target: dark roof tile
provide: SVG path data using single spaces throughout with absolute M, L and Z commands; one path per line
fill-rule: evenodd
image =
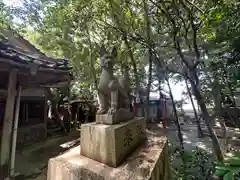
M 1 39 L 0 40 L 0 58 L 9 59 L 15 62 L 16 63 L 23 64 L 34 63 L 39 65 L 39 67 L 53 69 L 66 70 L 67 72 L 70 68 L 68 66 L 68 61 L 64 59 L 56 59 L 49 57 L 43 53 L 39 51 L 36 47 L 22 37 L 13 33 L 13 32 L 7 30 L 1 29 L 0 30 L 0 34 L 7 38 Z

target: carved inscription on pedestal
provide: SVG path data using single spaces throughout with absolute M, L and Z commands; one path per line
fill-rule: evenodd
M 132 130 L 128 128 L 125 128 L 124 139 L 124 147 L 126 147 L 130 146 L 131 142 L 132 144 L 133 139 Z
M 136 126 L 137 136 L 141 138 L 144 134 L 144 130 L 141 124 L 139 124 Z

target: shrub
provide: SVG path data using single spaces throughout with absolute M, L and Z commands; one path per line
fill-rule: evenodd
M 215 171 L 214 175 L 224 180 L 240 180 L 240 153 L 235 152 L 234 154 L 233 154 L 229 157 L 225 158 L 223 162 L 221 163 L 217 163 L 215 167 Z
M 188 151 L 184 150 L 184 151 L 180 150 L 178 147 L 175 147 L 171 148 L 171 161 L 172 165 L 173 179 L 176 180 L 201 180 L 210 179 L 212 172 L 214 166 L 212 157 L 210 156 L 208 152 L 205 151 L 198 148 L 194 149 L 196 150 Z

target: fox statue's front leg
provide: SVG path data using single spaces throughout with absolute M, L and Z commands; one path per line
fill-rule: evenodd
M 117 80 L 113 80 L 109 83 L 109 87 L 111 91 L 111 102 L 110 107 L 108 111 L 108 114 L 111 115 L 115 114 L 117 112 L 119 100 L 119 90 L 118 90 L 120 86 L 119 85 L 118 81 Z
M 114 90 L 116 91 L 112 91 L 111 94 L 111 105 L 108 111 L 109 116 L 110 115 L 114 115 L 117 111 L 118 105 L 118 97 L 119 93 L 118 90 Z
M 100 91 L 99 90 L 98 96 L 99 106 L 100 104 L 99 111 L 98 109 L 97 114 L 106 114 L 108 111 L 108 103 L 106 95 Z

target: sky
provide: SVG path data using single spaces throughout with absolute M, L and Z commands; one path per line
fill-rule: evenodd
M 170 84 L 174 98 L 174 100 L 181 100 L 183 98 L 182 94 L 185 90 L 186 92 L 186 86 L 182 83 L 178 83 L 176 84 L 172 82 L 171 81 L 170 79 Z M 192 110 L 192 106 L 191 102 L 189 98 L 185 99 L 185 100 L 187 104 L 184 104 L 183 107 L 184 110 Z M 154 96 L 159 97 L 159 93 L 157 92 L 155 93 L 150 93 L 150 96 Z M 168 90 L 168 88 L 166 84 L 164 87 L 164 88 L 167 92 Z M 197 108 L 197 102 L 194 100 L 195 107 Z
M 171 83 L 171 79 L 170 81 L 170 85 L 172 89 L 173 95 L 175 100 L 180 100 L 182 99 L 182 95 L 183 91 L 187 88 L 181 83 L 176 84 L 172 82 Z M 22 6 L 21 0 L 3 0 L 3 4 L 4 3 L 9 6 Z M 183 109 L 188 110 L 192 109 L 192 106 L 190 100 L 188 99 L 186 104 L 183 105 Z M 150 96 L 157 96 L 157 97 L 159 96 L 158 92 L 154 93 L 151 93 Z M 195 100 L 194 103 L 197 108 L 197 104 Z M 166 89 L 168 91 L 167 85 L 166 87 L 163 88 Z
M 21 6 L 22 5 L 21 0 L 2 0 L 4 4 L 11 6 Z

